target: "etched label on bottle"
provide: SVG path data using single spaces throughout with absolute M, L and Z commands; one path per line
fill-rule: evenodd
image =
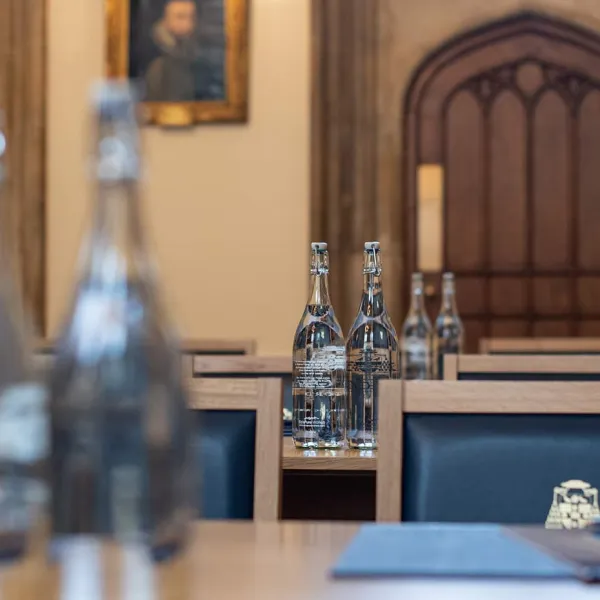
M 295 376 L 294 381 L 294 388 L 318 391 L 319 395 L 334 395 L 335 380 L 332 376 L 332 372 L 345 369 L 346 364 L 345 351 L 344 347 L 330 346 L 312 350 L 311 358 L 307 360 L 294 360 L 294 367 Z
M 390 351 L 387 349 L 378 349 L 361 348 L 352 350 L 348 357 L 348 370 L 352 384 L 356 386 L 356 378 L 352 375 L 362 375 L 360 381 L 366 398 L 372 397 L 377 382 L 382 379 L 387 379 L 396 377 L 395 366 L 391 360 Z
M 386 374 L 390 376 L 394 367 L 390 359 L 390 350 L 386 349 L 375 348 L 371 349 L 367 348 L 353 349 L 348 356 L 348 372 L 360 373 L 368 371 L 377 374 Z

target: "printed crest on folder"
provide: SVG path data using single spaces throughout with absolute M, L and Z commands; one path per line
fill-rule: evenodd
M 598 490 L 589 483 L 581 480 L 569 480 L 555 487 L 553 491 L 553 500 L 544 526 L 549 529 L 584 529 L 594 517 L 600 517 L 600 511 L 598 501 Z

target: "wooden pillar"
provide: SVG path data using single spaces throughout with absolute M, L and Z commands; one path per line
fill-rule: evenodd
M 357 311 L 362 287 L 362 261 L 364 242 L 378 239 L 377 142 L 377 96 L 378 0 L 312 0 L 312 73 L 311 234 L 313 241 L 327 241 L 330 251 L 330 280 L 332 300 L 342 327 L 347 331 Z
M 46 0 L 1 0 L 0 5 L 0 109 L 4 114 L 3 129 L 7 137 L 7 180 L 0 196 L 0 239 L 16 281 L 16 287 L 39 335 L 44 334 L 45 210 L 45 122 Z

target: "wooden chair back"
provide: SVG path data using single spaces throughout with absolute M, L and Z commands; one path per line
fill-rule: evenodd
M 457 380 L 464 381 L 600 381 L 600 356 L 590 355 L 487 355 L 483 354 L 475 355 L 465 355 L 448 355 L 444 357 L 444 380 L 449 381 Z
M 184 378 L 193 377 L 193 370 L 194 358 L 202 356 L 234 357 L 255 355 L 256 350 L 256 340 L 229 340 L 207 339 L 185 339 L 181 341 L 181 351 L 182 371 Z M 34 345 L 34 356 L 38 364 L 50 364 L 54 351 L 54 340 L 44 338 L 36 341 Z
M 507 465 L 499 466 L 505 458 L 503 452 L 508 449 L 514 454 L 515 446 L 520 445 L 529 431 L 518 422 L 519 417 L 532 417 L 543 429 L 546 416 L 559 415 L 560 419 L 553 418 L 553 426 L 557 440 L 562 434 L 562 424 L 577 415 L 587 415 L 585 419 L 579 418 L 570 439 L 581 442 L 576 451 L 586 453 L 587 467 L 573 476 L 582 479 L 589 470 L 589 458 L 596 466 L 600 456 L 589 455 L 600 451 L 595 445 L 597 427 L 600 427 L 600 388 L 597 383 L 583 382 L 524 382 L 386 381 L 381 383 L 379 413 L 379 443 L 377 465 L 377 521 L 397 521 L 402 519 L 403 493 L 415 492 L 403 489 L 403 472 L 407 466 L 407 421 L 417 416 L 423 428 L 424 419 L 452 415 L 455 422 L 460 415 L 470 418 L 477 417 L 489 425 L 492 414 L 517 424 L 515 429 L 500 432 L 505 438 L 497 442 L 498 448 L 489 464 L 477 452 L 466 455 L 469 461 L 479 461 L 479 466 L 492 476 Z M 479 494 L 479 482 L 470 482 L 458 459 L 450 467 L 461 474 L 456 479 L 454 492 L 463 499 L 468 499 L 470 494 Z M 456 437 L 443 447 L 428 446 L 427 455 L 441 457 L 450 451 L 460 432 L 455 423 L 445 423 L 439 431 Z M 573 462 L 559 452 L 559 457 L 550 474 L 551 479 L 560 478 L 564 469 L 573 467 Z M 543 433 L 538 441 L 539 452 L 553 450 L 554 438 Z M 488 456 L 493 438 L 488 438 L 485 424 L 478 431 L 480 439 L 488 445 Z M 519 469 L 531 457 L 524 453 L 510 468 Z M 577 426 L 587 431 L 586 439 L 578 440 Z M 514 489 L 514 503 L 527 491 Z M 460 438 L 464 451 L 470 440 Z M 423 456 L 410 458 L 418 462 Z M 551 485 L 561 484 L 561 479 Z M 538 475 L 533 466 L 532 473 Z M 581 465 L 575 465 L 576 472 Z
M 479 345 L 480 354 L 549 354 L 553 355 L 574 354 L 600 354 L 600 338 L 570 337 L 563 338 L 481 338 Z
M 277 377 L 283 379 L 284 391 L 284 400 L 283 411 L 284 421 L 288 426 L 285 431 L 286 435 L 290 434 L 290 423 L 293 399 L 292 394 L 292 357 L 233 356 L 194 356 L 192 363 L 192 372 L 194 377 L 217 378 L 245 378 L 254 377 L 258 378 Z
M 252 379 L 207 379 L 202 378 L 188 380 L 189 409 L 200 411 L 251 411 L 256 413 L 254 477 L 254 520 L 273 521 L 281 517 L 281 502 L 282 408 L 283 389 L 281 380 L 276 378 Z

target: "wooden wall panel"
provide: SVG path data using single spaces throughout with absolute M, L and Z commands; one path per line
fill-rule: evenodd
M 555 91 L 544 93 L 535 111 L 533 130 L 533 262 L 537 269 L 557 270 L 564 269 L 570 264 L 570 219 L 569 206 L 571 200 L 569 190 L 569 117 L 566 103 Z
M 3 250 L 16 280 L 17 290 L 32 318 L 33 324 L 39 335 L 44 333 L 44 305 L 45 219 L 44 200 L 45 178 L 45 124 L 46 0 L 1 0 L 0 5 L 0 108 L 5 114 L 3 127 L 8 139 L 7 164 L 7 181 L 0 193 L 0 237 Z
M 526 129 L 525 108 L 515 93 L 506 91 L 501 93 L 492 105 L 490 117 L 490 241 L 490 267 L 496 270 L 511 270 L 524 268 L 526 264 L 527 240 L 527 210 L 526 193 L 527 187 L 526 164 Z
M 599 175 L 600 161 L 600 91 L 592 90 L 583 101 L 580 110 L 578 137 L 579 143 L 579 187 L 578 242 L 578 250 L 579 266 L 585 269 L 591 269 L 600 270 L 600 255 L 597 241 L 600 230 L 600 179 Z M 600 302 L 596 307 L 600 307 Z
M 378 239 L 378 208 L 376 178 L 377 84 L 377 0 L 312 0 L 312 171 L 311 236 L 313 240 L 328 242 L 330 251 L 330 283 L 332 299 L 336 312 L 344 330 L 349 329 L 358 308 L 362 286 L 362 262 L 364 242 Z M 386 248 L 383 242 L 382 251 L 384 278 L 388 286 L 394 285 L 386 276 Z
M 457 271 L 474 270 L 482 267 L 484 259 L 484 207 L 481 201 L 483 194 L 483 116 L 476 99 L 470 92 L 462 91 L 449 104 L 447 115 L 445 154 L 446 175 L 444 256 L 447 269 Z M 468 214 L 468 227 L 466 220 Z

